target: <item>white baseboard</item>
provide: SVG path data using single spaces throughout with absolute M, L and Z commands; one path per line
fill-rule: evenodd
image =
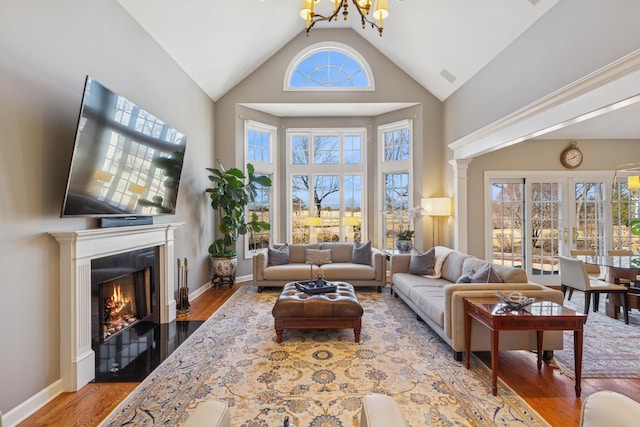
M 50 402 L 63 392 L 62 383 L 61 378 L 49 386 L 20 404 L 7 413 L 2 415 L 2 427 L 14 427 Z

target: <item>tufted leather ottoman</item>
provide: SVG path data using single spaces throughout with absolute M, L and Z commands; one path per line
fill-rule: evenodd
M 363 309 L 356 296 L 353 286 L 344 282 L 334 282 L 337 287 L 336 291 L 319 294 L 308 294 L 297 289 L 294 282 L 285 285 L 273 308 L 272 313 L 274 317 L 277 342 L 281 344 L 283 329 L 316 329 L 339 328 L 354 328 L 355 342 L 359 342 Z

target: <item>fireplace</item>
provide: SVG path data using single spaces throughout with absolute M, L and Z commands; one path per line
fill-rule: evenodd
M 122 343 L 130 344 L 132 338 L 137 338 L 137 344 L 129 347 L 127 358 L 138 352 L 142 352 L 145 345 L 155 345 L 147 338 L 159 325 L 163 327 L 176 319 L 176 309 L 174 279 L 176 274 L 174 264 L 174 232 L 182 223 L 169 223 L 127 227 L 55 232 L 50 233 L 58 241 L 60 250 L 60 372 L 63 391 L 77 391 L 95 378 L 97 372 L 112 364 L 107 356 L 111 351 L 107 345 L 119 349 Z M 109 297 L 103 295 L 113 293 L 113 282 L 119 282 L 127 273 L 134 276 L 124 280 L 142 283 L 142 289 L 149 288 L 151 292 L 133 291 L 136 307 L 136 320 L 107 337 L 96 331 L 103 330 L 106 308 L 99 309 Z M 120 257 L 116 267 L 103 264 L 104 260 L 113 256 Z M 119 263 L 126 258 L 134 261 L 125 268 Z M 93 283 L 102 283 L 101 297 Z M 121 282 L 120 293 L 125 288 L 131 285 Z M 92 266 L 98 266 L 96 273 L 92 272 Z M 101 341 L 101 347 L 94 346 Z M 150 277 L 150 282 L 146 282 L 146 277 Z M 145 313 L 150 306 L 150 313 Z
M 159 251 L 157 247 L 152 247 L 123 253 L 91 260 L 91 297 L 92 341 L 94 349 L 101 344 L 115 337 L 140 322 L 160 323 L 158 312 L 159 303 L 156 280 L 159 276 L 156 261 Z

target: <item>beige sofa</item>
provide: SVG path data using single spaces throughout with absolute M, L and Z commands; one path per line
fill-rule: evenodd
M 434 275 L 424 276 L 409 273 L 411 254 L 393 254 L 390 261 L 391 291 L 400 298 L 446 342 L 453 348 L 455 360 L 461 360 L 465 347 L 464 320 L 464 297 L 493 296 L 500 290 L 506 293 L 517 291 L 528 297 L 542 298 L 563 305 L 563 296 L 561 292 L 538 284 L 528 282 L 526 272 L 520 269 L 494 264 L 490 267 L 497 275 L 498 281 L 491 283 L 456 283 L 463 273 L 472 270 L 476 270 L 488 262 L 466 254 L 439 246 L 435 248 L 436 258 Z M 519 350 L 535 350 L 537 346 L 536 332 L 502 331 L 500 337 L 500 349 Z M 490 330 L 473 320 L 471 346 L 471 351 L 490 351 L 491 346 Z M 563 331 L 545 331 L 542 348 L 546 351 L 563 349 Z
M 377 286 L 379 293 L 385 284 L 386 276 L 386 258 L 382 251 L 371 247 L 371 263 L 367 265 L 352 262 L 353 243 L 320 243 L 318 244 L 289 244 L 289 262 L 282 265 L 270 265 L 267 249 L 253 256 L 253 275 L 254 283 L 260 292 L 264 287 L 282 287 L 289 282 L 314 279 L 320 271 L 326 281 L 344 281 L 356 287 L 367 286 Z M 320 266 L 306 264 L 306 249 L 331 250 L 331 262 Z M 277 248 L 281 245 L 273 245 Z

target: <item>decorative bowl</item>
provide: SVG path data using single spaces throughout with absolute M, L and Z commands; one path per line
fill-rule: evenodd
M 516 291 L 506 294 L 499 291 L 495 294 L 509 309 L 516 310 L 520 310 L 525 308 L 535 302 L 535 297 L 527 297 L 521 293 Z

